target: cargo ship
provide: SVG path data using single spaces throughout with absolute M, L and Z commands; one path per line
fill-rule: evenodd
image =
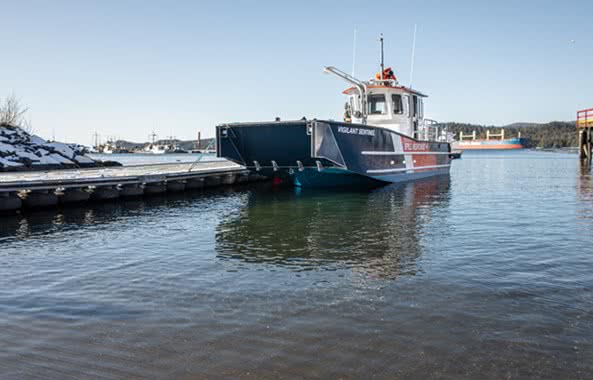
M 518 137 L 510 138 L 505 138 L 504 128 L 500 133 L 491 133 L 488 130 L 486 134 L 486 139 L 477 139 L 475 130 L 471 135 L 465 135 L 461 131 L 459 137 L 459 141 L 453 142 L 452 147 L 457 150 L 510 150 L 525 149 L 526 139 L 521 137 L 520 131 Z
M 343 92 L 348 98 L 345 108 L 344 121 L 305 119 L 290 121 L 250 122 L 221 124 L 217 126 L 217 155 L 244 166 L 252 171 L 275 178 L 275 181 L 289 182 L 299 187 L 341 187 L 375 185 L 406 181 L 440 175 L 448 175 L 451 161 L 451 150 L 446 131 L 437 123 L 431 123 L 424 119 L 423 93 L 399 83 L 393 71 L 381 61 L 380 70 L 370 81 L 362 81 L 334 67 L 325 67 L 325 72 L 343 80 L 351 86 Z

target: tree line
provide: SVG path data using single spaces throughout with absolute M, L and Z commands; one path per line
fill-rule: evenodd
M 506 126 L 501 127 L 452 122 L 444 123 L 455 136 L 455 140 L 459 138 L 459 133 L 463 132 L 464 135 L 471 135 L 473 131 L 476 131 L 476 138 L 486 138 L 486 131 L 489 130 L 493 133 L 499 133 L 502 127 L 505 131 L 505 138 L 518 137 L 520 132 L 522 138 L 526 138 L 525 146 L 529 148 L 555 148 L 574 147 L 578 146 L 578 134 L 574 122 L 552 121 L 552 122 L 540 124 L 532 123 L 516 123 Z

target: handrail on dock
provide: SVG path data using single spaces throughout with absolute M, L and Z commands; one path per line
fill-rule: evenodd
M 577 112 L 576 128 L 584 128 L 593 127 L 593 108 L 588 108 L 590 109 L 586 109 L 578 111 Z

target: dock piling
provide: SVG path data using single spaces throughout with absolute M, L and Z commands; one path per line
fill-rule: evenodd
M 120 186 L 119 192 L 121 197 L 127 198 L 132 197 L 138 197 L 143 195 L 144 193 L 144 188 L 142 187 L 138 184 L 127 184 L 129 185 L 124 185 Z
M 204 182 L 205 182 L 204 178 L 195 178 L 187 180 L 185 188 L 187 189 L 185 190 L 191 190 L 202 189 L 204 186 Z
M 221 183 L 221 177 L 219 176 L 208 176 L 210 177 L 206 177 L 204 185 L 204 187 L 210 187 L 219 186 Z
M 186 185 L 185 181 L 170 181 L 172 182 L 167 182 L 167 191 L 170 192 L 183 192 L 185 189 Z
M 233 174 L 227 174 L 221 178 L 222 184 L 227 185 L 232 185 L 236 180 L 236 176 Z
M 87 189 L 77 188 L 70 189 L 64 189 L 56 192 L 60 204 L 67 204 L 88 201 L 90 197 L 91 193 Z
M 58 204 L 58 196 L 55 191 L 49 190 L 33 190 L 35 191 L 22 192 L 19 194 L 22 198 L 23 204 L 26 208 L 43 208 L 55 206 Z
M 0 193 L 0 212 L 10 212 L 18 210 L 22 207 L 22 199 L 18 196 L 16 192 L 6 192 L 4 193 Z
M 154 183 L 146 183 L 144 187 L 144 193 L 147 194 L 161 194 L 166 192 L 167 190 L 167 186 L 165 183 L 161 182 L 156 182 Z
M 593 143 L 593 108 L 582 110 L 577 112 L 577 116 L 576 125 L 578 132 L 579 154 L 582 164 L 590 166 L 592 161 L 593 155 L 592 149 Z
M 101 187 L 95 187 L 91 194 L 91 199 L 94 200 L 104 201 L 109 200 L 113 200 L 119 198 L 119 192 L 116 186 L 103 186 Z

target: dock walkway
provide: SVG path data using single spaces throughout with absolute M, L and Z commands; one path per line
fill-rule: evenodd
M 22 208 L 49 207 L 65 203 L 82 202 L 90 200 L 107 200 L 123 197 L 138 196 L 168 192 L 175 192 L 257 180 L 262 178 L 250 174 L 245 168 L 229 161 L 209 161 L 211 162 L 154 164 L 99 168 L 0 173 L 0 211 L 13 211 Z

